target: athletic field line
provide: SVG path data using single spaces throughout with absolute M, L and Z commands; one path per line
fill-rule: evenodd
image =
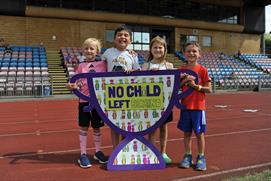
M 38 152 L 27 154 L 17 154 L 6 156 L 0 156 L 0 159 L 9 158 L 25 157 L 32 156 L 40 155 L 53 154 L 63 153 L 78 152 L 81 150 L 79 149 L 71 149 L 69 150 L 61 150 L 57 151 L 43 152 Z M 225 133 L 220 133 L 208 135 L 205 136 L 206 138 L 211 137 L 216 137 L 230 135 L 244 134 L 257 132 L 270 131 L 271 129 L 271 128 L 266 128 L 264 129 L 248 130 L 244 131 L 240 131 Z M 168 139 L 168 142 L 171 142 L 183 140 L 183 138 L 177 138 L 173 139 Z M 104 149 L 111 148 L 112 148 L 111 144 L 106 146 L 105 146 L 100 147 Z M 86 149 L 88 150 L 93 150 L 96 148 L 92 147 L 90 148 Z M 196 137 L 191 137 L 194 138 Z M 158 142 L 160 141 L 155 141 Z
M 201 175 L 189 177 L 172 180 L 175 181 L 189 181 L 198 179 L 202 179 L 211 177 L 221 175 L 231 173 L 242 171 L 254 169 L 263 167 L 270 166 L 271 164 L 271 162 L 267 162 L 267 163 L 258 164 L 244 167 L 241 167 L 233 169 L 220 171 L 212 173 Z M 211 178 L 209 179 L 212 180 Z
M 38 131 L 41 134 L 60 133 L 69 132 L 77 130 L 78 129 L 67 129 L 69 130 L 53 131 L 42 131 L 38 130 L 31 132 L 22 133 L 6 134 L 0 134 L 0 139 L 1 137 L 16 136 L 35 135 L 36 135 Z M 38 123 L 36 121 L 32 120 L 31 122 L 23 122 L 5 123 L 0 123 L 0 125 L 4 125 L 5 124 L 10 125 L 10 124 L 14 125 L 19 124 L 25 124 L 23 123 L 31 124 L 29 123 L 35 124 L 50 123 L 51 121 L 38 121 Z M 208 119 L 208 121 L 222 120 L 231 119 L 249 118 L 251 118 L 251 116 L 234 116 L 236 117 L 224 118 L 218 118 Z M 173 121 L 168 124 L 177 124 L 175 123 L 179 121 Z M 101 128 L 103 129 L 109 129 L 109 127 L 107 126 L 105 127 Z M 57 121 L 52 121 L 53 122 L 64 122 L 61 120 Z M 64 120 L 66 121 L 70 120 L 68 119 Z
M 34 118 L 30 118 L 33 119 L 29 121 L 29 118 L 28 120 L 16 121 L 12 121 L 0 122 L 0 125 L 8 125 L 25 124 L 36 124 L 36 122 L 37 120 L 39 124 L 46 123 L 51 123 L 60 122 L 71 121 L 76 122 L 77 120 L 77 118 L 73 119 L 69 118 L 54 120 L 52 119 L 54 118 L 45 119 L 41 120 L 40 121 L 38 117 Z M 250 118 L 262 116 L 271 116 L 271 114 L 267 113 L 265 113 L 259 112 L 259 113 L 252 115 L 245 115 L 239 116 L 225 117 L 207 118 L 208 123 L 209 121 L 224 120 L 235 119 Z M 178 122 L 178 120 L 177 120 L 169 123 L 169 124 Z M 14 118 L 15 120 L 15 117 Z

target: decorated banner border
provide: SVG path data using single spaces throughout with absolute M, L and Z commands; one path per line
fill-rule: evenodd
M 148 71 L 135 71 L 129 74 L 122 72 L 108 72 L 86 73 L 78 74 L 72 77 L 70 81 L 71 83 L 75 83 L 78 79 L 82 78 L 86 78 L 88 83 L 88 87 L 90 92 L 90 97 L 83 94 L 78 90 L 74 90 L 75 95 L 84 100 L 89 102 L 89 105 L 84 108 L 84 111 L 88 112 L 95 108 L 103 120 L 107 125 L 113 129 L 118 133 L 124 135 L 122 136 L 127 136 L 127 131 L 121 129 L 112 123 L 105 114 L 101 108 L 98 102 L 95 92 L 93 84 L 93 78 L 97 77 L 101 78 L 102 77 L 124 77 L 131 76 L 129 77 L 144 76 L 148 76 L 171 75 L 175 75 L 174 81 L 174 85 L 171 99 L 168 106 L 165 111 L 162 117 L 151 127 L 145 130 L 137 132 L 129 133 L 135 136 L 139 135 L 143 136 L 152 132 L 160 126 L 165 120 L 169 115 L 174 105 L 180 109 L 185 109 L 185 106 L 180 103 L 181 99 L 191 94 L 194 89 L 190 88 L 183 92 L 179 93 L 180 87 L 180 81 L 181 83 L 180 76 L 182 74 L 188 74 L 193 76 L 196 78 L 195 82 L 198 83 L 198 77 L 196 73 L 190 70 L 174 69 L 176 70 L 170 70 Z
M 144 138 L 144 137 L 139 136 L 135 136 L 130 134 L 120 143 L 110 156 L 108 163 L 107 169 L 110 170 L 136 170 L 145 169 L 149 170 L 160 169 L 165 168 L 165 163 L 163 160 L 163 158 L 159 151 L 155 148 L 155 146 L 145 139 Z M 150 149 L 151 149 L 158 158 L 159 164 L 144 164 L 136 165 L 138 164 L 131 165 L 133 164 L 127 165 L 117 165 L 117 166 L 112 163 L 114 163 L 114 159 L 117 157 L 118 153 L 120 153 L 124 146 L 128 144 L 131 140 L 136 139 L 140 141 L 144 144 Z
M 107 170 L 142 170 L 161 169 L 165 168 L 165 163 L 160 153 L 155 146 L 150 142 L 144 138 L 144 135 L 149 134 L 159 127 L 162 126 L 161 125 L 169 115 L 174 105 L 180 109 L 185 109 L 185 106 L 180 103 L 180 100 L 193 92 L 193 88 L 190 88 L 183 92 L 180 90 L 181 74 L 190 74 L 196 78 L 195 82 L 198 83 L 198 78 L 196 73 L 190 70 L 162 70 L 160 71 L 139 71 L 133 72 L 129 74 L 122 72 L 93 73 L 78 74 L 72 77 L 70 82 L 73 83 L 82 78 L 87 79 L 87 83 L 89 90 L 90 96 L 85 95 L 78 90 L 74 90 L 74 93 L 79 97 L 89 102 L 89 105 L 84 108 L 84 111 L 88 112 L 95 108 L 101 117 L 106 123 L 110 127 L 118 133 L 122 134 L 125 138 L 113 151 L 109 159 L 107 166 Z M 146 76 L 166 76 L 173 77 L 173 81 L 172 93 L 170 99 L 168 103 L 165 111 L 158 120 L 152 126 L 138 132 L 130 132 L 127 130 L 121 129 L 111 122 L 106 114 L 106 110 L 100 106 L 95 90 L 94 80 L 104 78 L 104 79 L 113 78 L 117 78 L 116 79 L 125 77 L 131 79 L 135 80 L 139 77 L 143 77 Z M 119 159 L 126 160 L 126 147 L 130 145 L 135 142 L 141 142 L 141 144 L 148 148 L 152 153 L 148 156 L 144 155 L 144 151 L 142 152 L 138 152 L 133 149 L 133 151 L 130 155 L 130 161 L 128 165 L 126 161 L 119 163 Z M 135 153 L 139 154 L 141 160 L 143 153 L 143 165 L 141 161 L 135 165 L 134 156 L 132 160 L 132 157 Z M 125 156 L 125 159 L 119 158 Z M 156 159 L 151 161 L 150 162 L 151 158 Z M 100 90 L 96 93 L 99 94 Z

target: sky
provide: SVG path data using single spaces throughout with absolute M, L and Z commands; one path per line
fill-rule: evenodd
M 265 26 L 265 32 L 268 33 L 271 31 L 271 5 L 265 7 L 266 11 L 265 20 L 265 24 L 266 28 Z

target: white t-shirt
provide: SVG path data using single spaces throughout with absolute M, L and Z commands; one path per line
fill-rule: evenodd
M 134 57 L 127 51 L 119 51 L 118 49 L 114 48 L 108 48 L 103 54 L 101 58 L 102 60 L 106 60 L 107 62 L 107 70 L 108 72 L 113 71 L 114 66 L 119 66 L 123 68 L 123 70 L 140 69 L 140 65 L 138 63 L 138 56 Z

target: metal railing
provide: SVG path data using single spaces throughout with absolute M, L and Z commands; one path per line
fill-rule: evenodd
M 222 79 L 217 79 L 214 77 L 212 81 L 213 85 L 213 92 L 215 92 L 218 90 L 233 90 L 240 91 L 244 90 L 249 91 L 258 91 L 271 90 L 271 75 L 260 75 L 262 76 L 252 77 L 248 77 L 242 78 L 244 77 L 238 77 L 234 79 L 230 79 L 226 78 Z
M 45 79 L 41 78 L 40 81 L 35 80 L 31 81 L 9 82 L 1 82 L 0 85 L 0 98 L 17 97 L 43 97 L 52 96 L 52 85 L 50 81 L 50 76 L 49 76 L 46 78 Z

